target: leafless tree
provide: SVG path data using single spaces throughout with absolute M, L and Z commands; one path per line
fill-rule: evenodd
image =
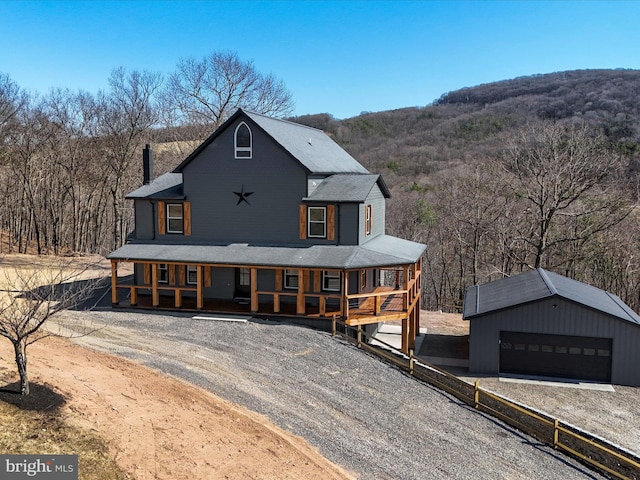
M 196 129 L 197 138 L 203 139 L 211 133 L 239 107 L 276 117 L 283 117 L 291 115 L 294 104 L 291 95 L 282 81 L 273 76 L 259 73 L 252 62 L 241 60 L 234 52 L 214 52 L 201 59 L 191 57 L 182 59 L 178 62 L 176 71 L 170 75 L 162 96 L 164 120 L 167 126 L 192 126 Z M 175 129 L 176 134 L 185 131 Z
M 598 232 L 609 228 L 624 219 L 630 211 L 620 186 L 623 164 L 620 155 L 609 150 L 601 137 L 586 127 L 574 127 L 547 122 L 527 126 L 511 139 L 502 155 L 502 164 L 505 174 L 504 185 L 522 205 L 521 223 L 514 224 L 522 241 L 527 244 L 533 261 L 530 266 L 536 268 L 541 266 L 544 257 L 554 248 L 573 241 L 586 239 Z
M 447 188 L 443 191 L 442 201 L 448 205 L 447 212 L 447 219 L 452 224 L 451 229 L 453 234 L 451 240 L 459 243 L 462 256 L 459 267 L 460 273 L 461 295 L 468 285 L 469 280 L 471 285 L 486 281 L 494 269 L 488 267 L 495 264 L 495 249 L 489 246 L 497 244 L 496 223 L 505 213 L 505 200 L 496 194 L 497 186 L 496 180 L 486 168 L 480 165 L 476 165 L 467 175 L 455 177 L 446 183 Z
M 54 89 L 44 98 L 44 108 L 53 129 L 48 148 L 50 175 L 56 178 L 58 195 L 48 197 L 51 213 L 50 217 L 55 220 L 55 228 L 52 240 L 54 253 L 58 254 L 61 246 L 76 251 L 95 251 L 96 240 L 111 234 L 95 219 L 102 218 L 98 213 L 98 207 L 103 204 L 108 191 L 108 175 L 106 162 L 96 162 L 96 139 L 98 131 L 98 105 L 94 96 L 88 92 Z
M 4 129 L 11 120 L 15 117 L 17 113 L 24 105 L 26 101 L 26 94 L 20 88 L 8 75 L 0 73 L 0 133 Z
M 150 128 L 157 124 L 158 116 L 154 103 L 156 94 L 163 80 L 159 74 L 146 71 L 133 71 L 128 74 L 124 68 L 118 68 L 113 71 L 109 80 L 110 92 L 99 94 L 99 119 L 102 144 L 102 153 L 109 170 L 108 175 L 110 186 L 113 229 L 113 241 L 112 248 L 117 248 L 122 244 L 125 235 L 131 225 L 130 214 L 125 213 L 124 200 L 125 192 L 136 187 L 140 176 L 135 174 L 142 170 L 139 159 L 142 147 L 149 134 Z
M 89 297 L 98 285 L 97 280 L 83 280 L 82 277 L 87 268 L 78 269 L 69 262 L 61 262 L 57 265 L 53 265 L 42 268 L 24 268 L 18 267 L 4 270 L 5 278 L 3 283 L 6 289 L 0 293 L 0 335 L 10 341 L 13 345 L 16 364 L 20 378 L 20 395 L 29 395 L 29 379 L 27 365 L 27 346 L 52 334 L 41 327 L 56 313 L 79 305 Z
M 10 131 L 8 137 L 8 160 L 5 165 L 4 199 L 7 204 L 7 215 L 2 221 L 15 223 L 4 228 L 14 233 L 19 252 L 23 252 L 29 242 L 33 240 L 37 244 L 38 253 L 43 253 L 45 231 L 46 215 L 42 207 L 48 201 L 47 195 L 50 191 L 51 174 L 44 159 L 49 137 L 51 136 L 50 122 L 42 110 L 42 100 L 35 95 L 29 97 L 25 104 L 16 115 L 17 124 Z

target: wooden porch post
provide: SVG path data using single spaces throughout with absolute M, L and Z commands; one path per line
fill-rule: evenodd
M 196 267 L 197 283 L 196 288 L 197 286 L 197 309 L 203 309 L 203 296 L 204 298 L 203 292 L 204 288 L 203 279 L 203 265 L 198 264 Z
M 342 293 L 341 298 L 343 317 L 345 322 L 349 319 L 349 301 L 347 297 L 349 290 L 349 281 L 348 279 L 349 275 L 349 271 L 345 270 L 343 273 L 344 280 L 343 281 L 343 289 Z
M 118 298 L 117 285 L 117 268 L 118 262 L 115 260 L 111 260 L 111 282 L 112 304 L 116 306 L 119 302 Z
M 420 300 L 421 292 L 422 270 L 421 266 L 422 258 L 419 258 L 417 262 L 414 265 L 415 273 L 414 296 L 415 302 L 414 315 L 413 319 L 415 336 L 418 336 L 420 332 Z
M 408 343 L 409 348 L 414 349 L 415 347 L 415 340 L 416 336 L 415 321 L 416 310 L 414 309 L 409 313 L 408 322 Z
M 408 311 L 409 301 L 408 282 L 409 282 L 408 277 L 409 268 L 408 265 L 404 265 L 403 268 L 403 290 L 407 291 L 403 296 L 403 309 L 405 312 Z
M 313 291 L 316 292 L 321 292 L 321 271 L 319 270 L 314 270 L 313 273 Z
M 257 268 L 250 268 L 250 303 L 251 303 L 250 307 L 252 313 L 257 313 L 259 308 L 258 296 L 257 291 L 258 290 L 257 285 Z
M 277 268 L 274 273 L 274 291 L 279 292 L 283 287 L 283 269 Z M 280 313 L 280 295 L 276 292 L 273 297 L 273 309 L 274 313 Z
M 409 354 L 409 348 L 413 346 L 413 340 L 411 336 L 412 330 L 412 322 L 411 313 L 409 312 L 410 298 L 411 294 L 408 290 L 409 280 L 409 265 L 403 265 L 403 289 L 406 293 L 403 293 L 403 311 L 408 315 L 402 319 L 402 353 Z
M 402 319 L 402 331 L 401 335 L 402 339 L 401 345 L 401 349 L 403 353 L 408 354 L 409 352 L 409 326 L 408 328 L 409 320 L 408 316 Z
M 297 305 L 297 314 L 303 315 L 306 313 L 305 302 L 305 279 L 307 274 L 307 270 L 298 269 L 298 282 Z
M 130 289 L 130 305 L 132 306 L 136 306 L 137 304 L 137 288 L 134 287 Z
M 280 311 L 280 295 L 277 293 L 276 292 L 273 296 L 273 312 L 275 313 L 279 313 Z
M 158 264 L 153 263 L 151 264 L 152 296 L 152 307 L 159 307 L 159 301 L 158 278 Z
M 419 290 L 418 294 L 418 298 L 417 296 L 414 312 L 415 310 L 415 316 L 414 318 L 415 326 L 414 328 L 417 336 L 420 332 L 420 315 L 421 301 L 420 297 L 421 293 Z

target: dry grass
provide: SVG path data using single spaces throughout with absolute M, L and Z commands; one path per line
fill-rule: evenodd
M 77 454 L 79 462 L 79 478 L 85 480 L 123 480 L 129 478 L 117 466 L 114 460 L 108 456 L 108 446 L 94 433 L 69 425 L 61 415 L 59 409 L 65 399 L 48 386 L 32 384 L 32 393 L 25 399 L 18 394 L 8 391 L 11 387 L 0 390 L 0 451 L 7 454 Z
M 20 281 L 20 277 L 30 277 L 34 275 L 40 279 L 42 284 L 57 280 L 70 281 L 86 280 L 110 275 L 110 267 L 104 258 L 95 256 L 77 257 L 62 257 L 19 254 L 0 255 L 0 289 L 5 290 Z

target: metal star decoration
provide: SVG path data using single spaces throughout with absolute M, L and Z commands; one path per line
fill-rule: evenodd
M 251 205 L 249 201 L 248 202 L 248 197 L 252 195 L 255 192 L 245 192 L 245 188 L 243 183 L 240 192 L 233 192 L 234 194 L 238 196 L 238 200 L 236 204 L 237 205 L 239 205 L 243 202 L 248 203 L 246 204 Z

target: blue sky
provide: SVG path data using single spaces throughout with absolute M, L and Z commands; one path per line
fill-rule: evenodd
M 0 0 L 0 73 L 6 73 L 24 89 L 45 93 L 53 86 L 95 92 L 106 87 L 110 72 L 117 67 L 171 73 L 180 57 L 201 57 L 215 51 L 235 51 L 242 60 L 251 60 L 259 72 L 273 74 L 283 80 L 293 95 L 296 115 L 326 112 L 343 119 L 363 112 L 427 105 L 449 90 L 526 75 L 584 68 L 640 68 L 640 0 L 518 1 L 514 0 L 378 1 L 374 0 L 190 1 L 99 1 L 35 1 Z

